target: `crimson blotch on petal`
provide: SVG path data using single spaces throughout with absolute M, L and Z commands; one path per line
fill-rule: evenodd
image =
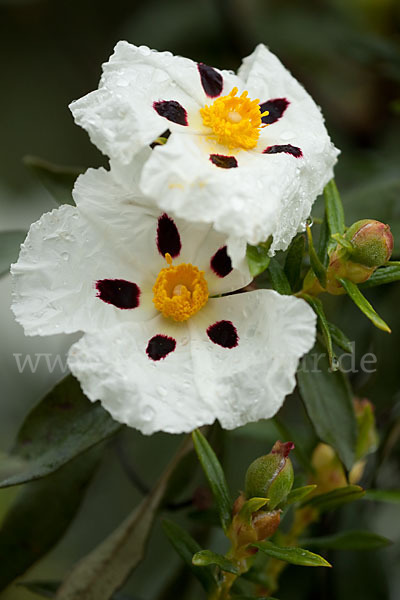
M 139 306 L 140 289 L 136 283 L 131 282 L 121 279 L 103 279 L 96 282 L 97 296 L 106 303 L 111 304 L 120 309 L 133 309 Z

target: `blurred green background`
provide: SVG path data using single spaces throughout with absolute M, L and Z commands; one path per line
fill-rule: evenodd
M 120 0 L 91 2 L 87 0 L 0 0 L 1 113 L 0 229 L 27 229 L 42 213 L 55 207 L 53 200 L 22 164 L 23 155 L 36 155 L 55 163 L 87 167 L 105 164 L 105 158 L 91 145 L 85 132 L 75 126 L 67 107 L 70 101 L 97 87 L 101 63 L 107 59 L 119 38 L 182 55 L 223 68 L 236 69 L 259 41 L 265 43 L 305 86 L 323 110 L 332 139 L 342 152 L 336 171 L 337 182 L 344 198 L 347 225 L 360 218 L 377 218 L 390 224 L 396 237 L 395 258 L 400 260 L 400 3 L 396 0 L 157 0 Z M 337 519 L 353 528 L 364 526 L 398 541 L 389 549 L 370 554 L 336 553 L 332 559 L 336 568 L 322 574 L 291 566 L 279 595 L 280 600 L 325 599 L 397 600 L 400 596 L 400 577 L 395 565 L 400 557 L 399 510 L 390 505 L 364 504 L 344 510 Z M 378 371 L 369 379 L 359 372 L 351 376 L 356 390 L 374 401 L 382 438 L 395 427 L 400 415 L 400 339 L 399 286 L 392 285 L 367 293 L 377 310 L 393 329 L 391 337 L 377 330 L 354 309 L 347 298 L 328 298 L 329 316 L 356 342 L 357 361 L 366 350 L 377 353 Z M 57 336 L 50 338 L 26 338 L 10 313 L 11 285 L 8 275 L 0 280 L 1 361 L 0 366 L 1 388 L 0 451 L 6 452 L 25 413 L 63 373 L 57 367 L 51 374 L 42 360 L 34 373 L 27 369 L 20 375 L 14 354 L 60 353 L 63 357 L 75 336 Z M 59 546 L 29 574 L 29 578 L 60 579 L 71 564 L 103 538 L 141 498 L 127 478 L 111 443 L 104 462 L 91 487 L 75 523 Z M 154 561 L 142 564 L 125 588 L 142 600 L 157 599 L 162 587 L 180 564 L 157 528 L 148 552 Z M 251 426 L 227 436 L 226 461 L 233 490 L 240 488 L 247 463 L 271 446 L 277 433 L 270 425 Z M 148 439 L 134 432 L 126 432 L 121 443 L 139 471 L 152 483 L 162 467 L 160 456 L 170 456 L 178 440 L 161 434 Z M 378 483 L 384 487 L 399 487 L 399 448 L 394 445 L 378 473 Z M 307 437 L 310 425 L 295 396 L 285 403 L 285 418 L 293 423 L 300 436 Z M 15 587 L 0 595 L 1 600 L 29 600 L 34 595 Z M 0 491 L 0 516 L 4 512 L 16 490 Z M 376 474 L 374 458 L 367 473 L 367 486 Z M 193 599 L 198 591 L 195 586 L 189 597 Z M 318 202 L 314 213 L 322 210 Z M 222 542 L 216 537 L 215 548 Z

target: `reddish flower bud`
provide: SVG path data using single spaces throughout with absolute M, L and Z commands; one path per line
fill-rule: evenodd
M 344 237 L 352 244 L 353 249 L 348 251 L 352 261 L 370 267 L 378 267 L 383 265 L 390 259 L 393 249 L 393 237 L 389 225 L 370 219 L 364 219 L 353 224 L 346 232 Z

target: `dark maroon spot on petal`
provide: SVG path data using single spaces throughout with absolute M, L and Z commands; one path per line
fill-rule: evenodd
M 233 156 L 226 156 L 218 154 L 210 154 L 210 161 L 215 165 L 221 168 L 229 169 L 238 167 L 238 163 L 236 158 Z
M 225 348 L 235 348 L 238 344 L 239 337 L 236 329 L 232 322 L 226 320 L 222 320 L 211 325 L 207 330 L 207 334 L 210 339 L 213 343 L 217 344 Z
M 140 289 L 135 283 L 120 279 L 104 279 L 96 282 L 97 296 L 99 298 L 105 302 L 113 305 L 121 309 L 132 309 L 139 306 Z
M 150 359 L 157 361 L 166 357 L 170 353 L 175 350 L 176 346 L 176 340 L 171 337 L 159 334 L 151 338 L 148 343 L 146 350 L 146 352 Z
M 232 270 L 232 265 L 231 260 L 227 252 L 227 247 L 225 246 L 219 249 L 214 255 L 211 259 L 210 264 L 212 269 L 218 277 L 222 278 L 228 275 Z
M 198 63 L 198 68 L 201 80 L 202 85 L 205 92 L 209 97 L 215 97 L 220 95 L 222 91 L 223 87 L 223 78 L 221 74 L 215 69 L 203 63 Z
M 157 238 L 156 238 L 158 250 L 163 257 L 167 253 L 169 253 L 173 259 L 178 256 L 181 250 L 181 242 L 179 233 L 175 222 L 165 213 L 158 219 L 157 234 Z
M 160 138 L 165 138 L 167 141 L 171 134 L 171 130 L 167 129 L 153 142 L 150 144 L 150 148 L 153 149 L 157 146 L 162 145 L 164 145 L 157 140 Z
M 281 118 L 288 106 L 290 102 L 285 98 L 276 98 L 260 104 L 260 110 L 262 114 L 265 111 L 269 111 L 269 114 L 261 118 L 264 124 L 270 124 L 274 123 Z
M 159 115 L 173 122 L 184 126 L 188 125 L 187 117 L 187 113 L 183 106 L 179 102 L 172 100 L 167 101 L 158 101 L 153 103 L 153 107 Z
M 274 145 L 266 148 L 266 149 L 262 152 L 266 154 L 285 153 L 289 154 L 297 158 L 299 158 L 303 156 L 303 154 L 300 148 L 292 145 L 290 144 L 286 144 L 288 145 Z

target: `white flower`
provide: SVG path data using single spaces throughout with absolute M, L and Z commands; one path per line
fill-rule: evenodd
M 119 41 L 108 63 L 104 64 L 99 89 L 72 103 L 70 107 L 77 123 L 87 129 L 93 142 L 116 163 L 130 166 L 137 155 L 163 134 L 170 137 L 165 145 L 158 145 L 146 153 L 140 184 L 142 192 L 163 210 L 190 221 L 212 223 L 217 230 L 228 235 L 229 253 L 236 264 L 239 254 L 233 240 L 243 237 L 248 243 L 256 244 L 273 235 L 271 253 L 286 248 L 296 233 L 303 228 L 315 199 L 332 176 L 338 152 L 328 136 L 320 110 L 305 90 L 264 45 L 258 45 L 253 54 L 245 59 L 237 74 L 219 70 L 184 58 Z
M 295 373 L 300 357 L 312 347 L 315 337 L 315 315 L 305 301 L 264 290 L 219 296 L 242 288 L 251 280 L 244 262 L 241 270 L 233 269 L 226 251 L 226 237 L 208 225 L 195 225 L 142 207 L 115 182 L 110 171 L 91 169 L 77 180 L 74 191 L 76 207 L 65 205 L 45 215 L 31 227 L 17 263 L 12 266 L 14 285 L 13 311 L 29 336 L 84 331 L 83 337 L 70 349 L 68 363 L 91 401 L 99 400 L 115 419 L 149 434 L 161 430 L 173 433 L 188 431 L 218 419 L 224 428 L 233 428 L 250 421 L 272 416 L 295 386 Z

